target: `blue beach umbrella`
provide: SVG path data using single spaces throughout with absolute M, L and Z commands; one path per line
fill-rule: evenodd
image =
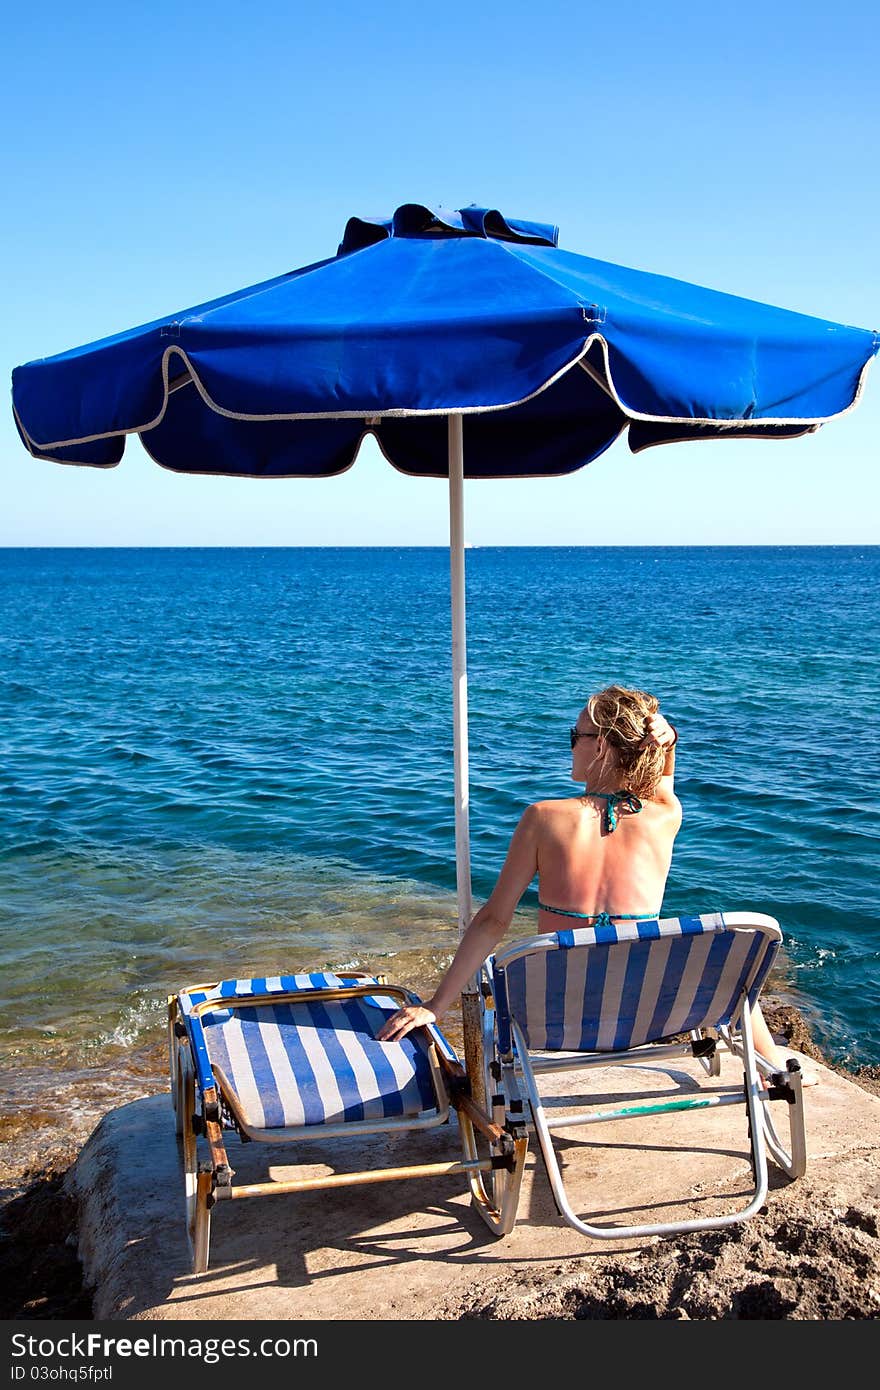
M 150 457 L 173 472 L 256 477 L 333 476 L 352 465 L 364 436 L 372 433 L 390 464 L 405 473 L 449 478 L 452 589 L 456 850 L 460 931 L 471 917 L 468 810 L 466 663 L 462 478 L 567 475 L 598 457 L 625 431 L 632 452 L 671 442 L 717 438 L 786 438 L 811 432 L 855 406 L 880 335 L 560 250 L 556 227 L 473 206 L 454 211 L 407 204 L 388 218 L 351 218 L 334 257 L 73 350 L 18 367 L 13 374 L 13 405 L 20 436 L 33 457 L 107 468 L 121 460 L 127 434 L 137 433 Z M 469 1063 L 479 1059 L 479 1002 L 474 984 L 465 999 L 465 1042 Z

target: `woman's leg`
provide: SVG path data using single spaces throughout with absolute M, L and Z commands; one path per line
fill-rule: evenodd
M 756 1051 L 776 1068 L 785 1071 L 785 1055 L 773 1041 L 759 1004 L 755 1004 L 751 1011 L 751 1019 L 754 1043 Z
M 785 1072 L 788 1054 L 775 1043 L 771 1035 L 761 1010 L 760 1005 L 756 1004 L 751 1011 L 752 1028 L 754 1045 L 757 1052 L 779 1071 Z M 811 1086 L 818 1084 L 818 1077 L 815 1071 L 802 1069 L 802 1085 Z

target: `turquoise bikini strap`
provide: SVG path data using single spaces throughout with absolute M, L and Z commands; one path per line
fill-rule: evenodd
M 622 790 L 610 793 L 592 792 L 586 787 L 585 794 L 605 800 L 606 804 L 604 819 L 604 827 L 609 835 L 617 828 L 618 820 L 617 812 L 619 807 L 626 807 L 631 813 L 636 814 L 642 810 L 642 801 L 632 793 Z
M 539 900 L 538 908 L 553 914 L 588 921 L 595 922 L 597 926 L 611 926 L 614 920 L 631 920 L 636 921 L 651 920 L 659 916 L 658 912 L 646 912 L 633 914 L 611 913 L 605 911 L 590 914 L 562 909 L 545 904 Z

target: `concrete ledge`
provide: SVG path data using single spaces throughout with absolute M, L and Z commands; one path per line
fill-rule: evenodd
M 423 1179 L 219 1203 L 214 1210 L 210 1268 L 204 1276 L 192 1278 L 184 1223 L 183 1178 L 170 1097 L 165 1093 L 119 1108 L 104 1117 L 79 1155 L 72 1175 L 80 1207 L 79 1250 L 97 1319 L 432 1319 L 443 1304 L 467 1301 L 507 1272 L 552 1277 L 561 1260 L 588 1262 L 594 1269 L 638 1243 L 588 1241 L 566 1225 L 557 1215 L 533 1135 L 516 1227 L 507 1238 L 495 1239 L 475 1213 L 461 1177 Z M 566 1179 L 577 1207 L 599 1222 L 669 1220 L 741 1207 L 750 1176 L 744 1107 L 732 1106 L 675 1116 L 656 1116 L 560 1132 Z M 228 1142 L 237 1183 L 293 1175 L 297 1164 L 327 1172 L 459 1157 L 455 1121 L 440 1130 L 417 1135 L 276 1146 Z M 815 1061 L 801 1060 L 821 1081 L 806 1091 L 809 1182 L 823 1170 L 827 1180 L 842 1157 L 880 1146 L 880 1099 Z M 592 1098 L 609 1104 L 635 1083 L 645 1095 L 687 1094 L 695 1085 L 696 1063 L 675 1063 L 667 1067 L 603 1069 L 590 1077 Z M 792 1186 L 771 1164 L 770 1206 Z M 725 1055 L 721 1084 L 736 1083 L 740 1066 Z M 776 1104 L 773 1113 L 781 1136 L 787 1141 L 785 1106 Z

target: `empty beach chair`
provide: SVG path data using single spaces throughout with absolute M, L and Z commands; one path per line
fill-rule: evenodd
M 183 1153 L 187 1229 L 192 1248 L 194 1274 L 207 1270 L 212 1208 L 220 1200 L 333 1188 L 362 1183 L 459 1173 L 467 1177 L 473 1202 L 491 1230 L 510 1225 L 528 1146 L 522 1121 L 497 1111 L 492 1119 L 471 1101 L 467 1079 L 451 1046 L 435 1026 L 416 1030 L 398 1043 L 378 1042 L 375 1036 L 388 1016 L 403 1005 L 421 1002 L 408 990 L 362 974 L 314 973 L 262 979 L 243 979 L 190 987 L 169 998 L 169 1050 L 172 1092 Z M 236 1186 L 224 1141 L 224 1129 L 234 1128 L 243 1139 L 274 1144 L 440 1127 L 448 1120 L 451 1106 L 458 1112 L 461 1158 L 405 1166 Z
M 762 914 L 739 912 L 641 921 L 598 919 L 594 925 L 512 943 L 487 962 L 491 996 L 486 1015 L 488 1082 L 503 1098 L 508 1113 L 520 1099 L 528 1103 L 557 1209 L 568 1225 L 596 1240 L 661 1235 L 726 1226 L 755 1214 L 767 1194 L 767 1149 L 790 1178 L 805 1171 L 806 1153 L 801 1076 L 796 1060 L 781 1074 L 755 1053 L 747 1004 L 754 1004 L 782 939 L 778 922 Z M 668 1115 L 726 1105 L 740 1105 L 751 1153 L 754 1186 L 746 1203 L 734 1212 L 683 1220 L 632 1225 L 597 1223 L 576 1213 L 564 1183 L 552 1131 L 616 1120 Z M 658 1066 L 684 1056 L 700 1059 L 691 1093 L 641 1101 L 636 1090 L 623 1104 L 607 1106 L 566 1095 L 549 1106 L 540 1081 L 550 1072 L 575 1072 L 621 1064 Z M 720 1085 L 720 1047 L 734 1054 L 742 1064 L 742 1081 L 733 1087 Z M 788 1113 L 790 1145 L 786 1150 L 770 1118 L 771 1104 Z M 580 1195 L 594 1213 L 602 1210 L 602 1187 Z M 705 1180 L 695 1154 L 693 1179 Z M 687 1146 L 687 1131 L 681 1125 L 681 1146 Z

